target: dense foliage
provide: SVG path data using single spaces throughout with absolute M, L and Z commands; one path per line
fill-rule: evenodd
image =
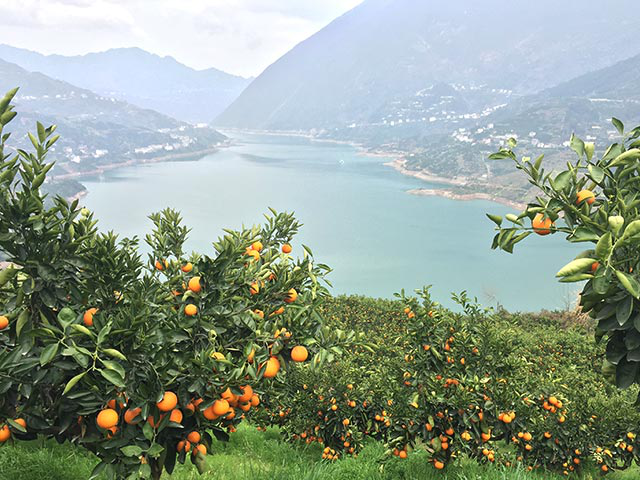
M 349 338 L 340 332 L 324 330 L 316 307 L 326 292 L 320 283 L 328 267 L 314 264 L 310 251 L 305 246 L 303 259 L 294 259 L 290 243 L 300 226 L 291 214 L 271 212 L 263 226 L 228 232 L 214 244 L 214 255 L 185 253 L 184 246 L 188 233 L 176 211 L 168 210 L 150 216 L 155 229 L 145 238 L 151 252 L 147 261 L 138 253 L 138 239 L 119 239 L 114 233 L 99 233 L 92 213 L 60 197 L 49 199 L 40 190 L 52 165 L 45 157 L 57 140 L 53 128 L 37 124 L 37 135 L 30 135 L 34 152 L 7 149 L 8 135 L 1 130 L 15 115 L 10 103 L 15 90 L 0 100 L 0 249 L 11 265 L 0 273 L 0 441 L 35 439 L 37 435 L 75 443 L 95 453 L 101 461 L 93 473 L 104 472 L 108 478 L 159 478 L 164 469 L 171 473 L 175 464 L 189 458 L 200 469 L 213 436 L 224 440 L 248 411 L 259 406 L 261 394 L 282 376 L 291 360 L 303 362 L 309 357 L 318 365 L 331 354 L 333 338 Z
M 640 261 L 640 126 L 626 133 L 621 121 L 615 118 L 611 121 L 620 134 L 620 140 L 609 146 L 599 159 L 595 154 L 595 146 L 572 135 L 570 144 L 577 156 L 576 161 L 567 163 L 566 169 L 560 172 L 544 172 L 542 155 L 532 162 L 528 157 L 518 158 L 512 149 L 517 145 L 513 138 L 508 147 L 493 155 L 493 159 L 511 159 L 541 194 L 518 215 L 507 215 L 506 219 L 511 225 L 503 228 L 503 218 L 489 215 L 499 227 L 492 247 L 512 252 L 515 244 L 534 232 L 539 235 L 565 233 L 568 241 L 590 244 L 590 248 L 584 251 L 559 271 L 557 275 L 562 282 L 586 281 L 580 295 L 580 308 L 597 322 L 597 338 L 607 337 L 607 346 L 605 372 L 612 375 L 620 388 L 626 388 L 640 381 L 640 281 L 638 274 Z M 524 227 L 524 219 L 531 220 L 531 227 Z
M 640 425 L 640 414 L 633 405 L 634 390 L 621 392 L 600 375 L 603 348 L 591 340 L 584 331 L 584 321 L 571 314 L 514 315 L 481 309 L 463 294 L 456 297 L 463 312 L 455 313 L 435 304 L 424 289 L 418 297 L 389 301 L 354 297 L 325 299 L 322 307 L 326 321 L 337 328 L 349 327 L 367 333 L 370 345 L 350 350 L 338 361 L 318 371 L 298 365 L 278 391 L 272 391 L 263 398 L 266 407 L 251 418 L 262 427 L 278 424 L 290 440 L 323 443 L 323 459 L 331 460 L 359 452 L 369 438 L 383 440 L 394 455 L 404 459 L 411 450 L 426 450 L 436 470 L 464 456 L 487 462 L 532 469 L 542 467 L 567 473 L 579 470 L 584 461 L 596 463 L 602 472 L 630 466 L 638 454 L 635 433 Z

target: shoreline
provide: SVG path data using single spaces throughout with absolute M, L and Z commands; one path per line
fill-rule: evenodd
M 311 134 L 298 131 L 281 131 L 234 129 L 225 129 L 229 132 L 234 132 L 270 136 L 294 137 L 305 138 L 313 142 L 349 145 L 359 150 L 358 155 L 382 158 L 394 160 L 383 163 L 383 165 L 392 168 L 403 175 L 413 177 L 431 184 L 445 185 L 461 187 L 468 187 L 470 183 L 468 178 L 464 177 L 458 178 L 453 178 L 438 176 L 426 170 L 413 170 L 406 168 L 408 152 L 394 151 L 386 151 L 382 149 L 370 149 L 359 143 L 350 141 L 318 138 Z M 459 193 L 446 189 L 417 188 L 406 191 L 407 194 L 423 196 L 437 196 L 453 200 L 465 201 L 484 200 L 490 201 L 519 210 L 524 210 L 527 204 L 484 192 Z
M 467 193 L 468 194 L 456 193 L 450 190 L 442 189 L 428 189 L 415 189 L 407 190 L 406 193 L 419 196 L 437 196 L 453 200 L 464 201 L 484 200 L 493 202 L 519 210 L 523 210 L 526 208 L 526 204 L 513 201 L 508 199 L 483 192 Z
M 220 150 L 220 146 L 196 151 L 141 159 L 142 158 L 136 158 L 121 162 L 106 164 L 88 171 L 76 172 L 70 172 L 51 176 L 52 181 L 62 180 L 103 174 L 105 172 L 125 167 L 144 164 L 151 164 L 178 160 L 194 156 L 202 156 L 214 153 Z

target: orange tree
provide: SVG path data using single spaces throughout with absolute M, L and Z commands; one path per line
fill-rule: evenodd
M 542 155 L 533 162 L 527 157 L 519 159 L 512 149 L 517 145 L 514 139 L 510 141 L 509 146 L 492 155 L 492 159 L 512 159 L 517 169 L 522 170 L 541 194 L 518 215 L 506 215 L 509 226 L 503 226 L 503 218 L 492 215 L 488 215 L 498 226 L 492 247 L 512 252 L 515 244 L 534 232 L 539 235 L 565 233 L 568 241 L 592 245 L 556 273 L 562 283 L 586 281 L 580 295 L 580 308 L 597 321 L 597 338 L 607 337 L 605 372 L 613 376 L 618 387 L 627 388 L 638 381 L 640 362 L 640 284 L 637 276 L 640 256 L 640 126 L 626 133 L 622 122 L 614 118 L 613 123 L 620 135 L 620 140 L 608 147 L 600 158 L 594 155 L 595 146 L 572 135 L 570 144 L 577 157 L 575 161 L 567 163 L 566 169 L 557 173 L 544 172 Z M 531 222 L 531 227 L 526 227 L 525 218 Z
M 310 252 L 305 246 L 303 259 L 292 258 L 290 242 L 300 226 L 291 215 L 273 212 L 262 227 L 228 232 L 214 244 L 214 255 L 185 254 L 184 246 L 188 233 L 176 211 L 168 210 L 151 216 L 155 229 L 145 238 L 151 250 L 148 263 L 138 252 L 138 239 L 119 239 L 114 233 L 99 233 L 92 213 L 60 197 L 48 198 L 39 191 L 52 165 L 45 157 L 56 141 L 55 128 L 37 124 L 37 135 L 29 135 L 34 151 L 9 152 L 4 127 L 16 115 L 10 103 L 15 90 L 0 100 L 0 251 L 11 265 L 0 272 L 0 443 L 42 436 L 74 443 L 96 454 L 100 461 L 92 476 L 103 473 L 109 478 L 159 478 L 164 469 L 171 473 L 176 463 L 189 459 L 201 470 L 213 436 L 224 440 L 249 410 L 260 405 L 260 395 L 281 379 L 292 357 L 299 361 L 326 359 L 332 336 L 318 336 L 322 323 L 316 307 L 327 291 L 320 284 L 328 268 L 314 263 Z
M 376 300 L 362 297 L 325 298 L 320 308 L 328 330 L 340 332 L 353 329 L 360 338 L 349 340 L 350 348 L 336 351 L 333 359 L 320 369 L 314 369 L 307 365 L 296 365 L 284 383 L 263 397 L 265 409 L 253 413 L 251 419 L 261 427 L 277 424 L 285 438 L 310 443 L 317 442 L 323 446 L 321 455 L 324 460 L 335 460 L 344 455 L 357 455 L 367 438 L 386 442 L 393 428 L 393 417 L 397 399 L 404 393 L 402 385 L 395 380 L 401 376 L 407 327 L 406 317 L 394 301 Z
M 398 397 L 389 443 L 395 452 L 407 451 L 407 447 L 424 448 L 430 453 L 433 466 L 438 470 L 463 455 L 485 462 L 498 462 L 508 465 L 521 464 L 530 469 L 544 467 L 568 473 L 579 469 L 586 458 L 594 456 L 606 472 L 612 468 L 624 468 L 638 451 L 634 433 L 640 418 L 623 393 L 602 382 L 593 361 L 601 352 L 595 344 L 582 341 L 585 337 L 574 331 L 558 331 L 557 325 L 539 325 L 540 321 L 519 325 L 507 313 L 482 310 L 464 294 L 454 295 L 462 310 L 460 314 L 443 308 L 432 300 L 427 289 L 423 289 L 416 298 L 401 298 L 409 322 L 408 337 L 412 346 L 405 353 L 406 366 L 401 378 L 407 394 Z M 616 411 L 609 408 L 612 401 L 618 404 Z M 623 448 L 614 448 L 621 440 Z

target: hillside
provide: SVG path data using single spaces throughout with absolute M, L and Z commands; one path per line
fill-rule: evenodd
M 404 0 L 367 0 L 291 50 L 260 75 L 215 122 L 220 126 L 280 130 L 308 130 L 380 127 L 380 134 L 392 139 L 396 137 L 395 127 L 409 123 L 426 132 L 436 132 L 468 117 L 472 119 L 484 116 L 517 96 L 536 92 L 638 53 L 639 49 L 627 10 L 636 4 L 628 0 L 606 5 L 606 15 L 602 15 L 604 7 L 598 2 L 567 1 L 560 4 L 547 0 L 528 5 L 500 0 L 479 3 L 467 0 L 450 4 Z M 448 85 L 453 92 L 439 92 L 438 85 Z
M 123 100 L 140 107 L 152 109 L 178 119 L 194 123 L 209 122 L 230 104 L 241 92 L 251 80 L 222 72 L 214 68 L 198 71 L 181 64 L 171 57 L 161 57 L 136 48 L 121 48 L 79 56 L 45 55 L 35 52 L 0 44 L 0 58 L 18 65 L 29 71 L 40 72 L 50 77 L 71 83 L 103 95 Z
M 17 147 L 30 145 L 26 133 L 34 130 L 36 121 L 46 124 L 56 124 L 62 137 L 51 152 L 57 161 L 53 172 L 56 176 L 83 173 L 115 164 L 170 155 L 180 155 L 210 149 L 224 141 L 226 137 L 210 128 L 197 128 L 154 111 L 140 108 L 113 98 L 105 97 L 62 81 L 53 79 L 40 73 L 29 72 L 14 64 L 0 60 L 0 92 L 5 92 L 15 87 L 20 87 L 16 100 L 18 115 L 8 128 Z

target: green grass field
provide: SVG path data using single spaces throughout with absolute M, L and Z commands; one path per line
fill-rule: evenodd
M 516 468 L 484 467 L 472 462 L 462 462 L 443 473 L 435 471 L 427 462 L 427 456 L 422 453 L 412 453 L 407 460 L 386 457 L 383 445 L 376 443 L 369 444 L 358 458 L 347 458 L 331 464 L 318 461 L 320 446 L 295 446 L 282 442 L 276 429 L 264 433 L 244 424 L 232 437 L 228 444 L 217 442 L 207 459 L 208 469 L 201 477 L 191 465 L 179 466 L 170 478 L 177 480 L 246 480 L 318 480 L 322 479 L 341 480 L 404 480 L 415 479 L 480 480 L 553 480 L 567 477 L 544 473 L 529 473 Z M 0 478 L 20 480 L 78 480 L 88 478 L 97 460 L 89 454 L 66 445 L 36 441 L 0 447 Z M 631 480 L 640 477 L 640 471 L 635 470 L 612 474 L 606 477 L 612 480 Z M 588 471 L 581 476 L 573 478 L 593 479 L 601 477 L 598 473 Z

